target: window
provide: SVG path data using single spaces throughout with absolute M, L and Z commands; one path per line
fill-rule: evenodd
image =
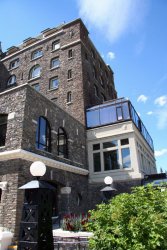
M 127 137 L 126 139 L 122 139 L 121 142 L 122 147 L 124 145 L 130 144 L 129 143 L 129 139 Z
M 100 172 L 101 170 L 101 163 L 100 156 L 100 152 L 95 153 L 93 154 L 94 168 L 94 172 Z
M 118 141 L 117 140 L 113 140 L 113 141 L 104 142 L 103 145 L 103 149 L 110 148 L 110 147 L 114 147 L 118 146 Z
M 97 78 L 97 73 L 95 67 L 93 65 L 93 70 L 92 74 L 93 72 L 93 76 L 96 80 Z
M 93 49 L 91 49 L 91 55 L 95 60 L 95 53 Z
M 8 115 L 6 114 L 0 114 L 0 147 L 3 146 L 5 146 L 6 135 L 7 127 L 7 121 Z
M 56 77 L 51 79 L 50 80 L 49 89 L 57 89 L 59 86 L 59 81 L 58 77 Z
M 120 107 L 116 107 L 117 120 L 122 120 L 123 118 L 122 108 Z
M 60 62 L 59 57 L 55 57 L 57 58 L 53 58 L 51 61 L 51 68 L 58 68 L 60 66 Z
M 32 53 L 31 59 L 34 60 L 32 59 L 36 59 L 42 56 L 43 54 L 43 53 L 42 49 L 39 49 L 33 52 Z
M 71 103 L 72 99 L 72 95 L 70 90 L 67 94 L 67 103 Z
M 58 155 L 65 158 L 68 158 L 68 150 L 67 141 L 67 137 L 66 133 L 64 129 L 60 127 L 58 130 L 58 141 L 57 139 L 58 147 Z
M 47 119 L 46 118 L 41 116 L 42 117 L 39 117 L 38 121 L 38 125 L 36 133 L 36 148 L 38 148 L 38 149 L 46 151 L 51 152 L 51 130 L 50 125 Z
M 40 87 L 39 83 L 35 83 L 37 84 L 32 85 L 36 91 L 40 91 Z
M 40 77 L 41 73 L 41 67 L 38 65 L 36 65 L 32 67 L 30 71 L 29 78 L 30 79 L 31 79 L 35 78 Z
M 68 58 L 72 58 L 73 56 L 73 52 L 71 48 L 69 51 L 68 49 Z
M 100 150 L 100 144 L 99 143 L 97 144 L 93 144 L 93 150 Z
M 72 78 L 72 70 L 70 70 L 72 69 L 68 70 L 68 74 L 67 78 L 70 79 Z
M 88 62 L 88 55 L 85 51 L 85 58 Z
M 122 148 L 121 150 L 122 156 L 122 160 L 123 168 L 130 168 L 131 166 L 130 150 L 129 148 L 128 148 Z
M 98 97 L 98 88 L 95 84 L 94 86 L 94 92 L 97 97 Z
M 104 103 L 106 100 L 106 98 L 104 94 L 102 93 L 101 92 L 102 100 Z
M 102 69 L 102 65 L 101 61 L 99 61 L 99 65 L 100 69 Z
M 102 172 L 115 170 L 120 169 L 127 169 L 131 168 L 131 163 L 130 148 L 125 145 L 129 144 L 129 140 L 127 137 L 126 139 L 122 139 L 118 140 L 114 139 L 109 141 L 102 141 L 95 144 L 92 144 L 92 150 L 91 148 L 92 153 L 93 169 L 94 172 Z
M 113 150 L 111 151 L 107 151 L 103 152 L 104 162 L 104 169 L 105 171 L 110 170 L 112 170 L 119 169 L 118 154 L 118 150 Z
M 58 50 L 60 47 L 60 40 L 57 40 L 53 42 L 52 45 L 52 50 Z
M 19 59 L 20 58 L 16 59 L 10 62 L 9 69 L 13 69 L 19 66 Z
M 10 76 L 10 77 L 7 82 L 7 85 L 8 87 L 13 85 L 16 84 L 16 77 L 17 76 L 14 75 Z
M 104 88 L 104 81 L 103 77 L 100 77 L 100 83 L 103 88 Z

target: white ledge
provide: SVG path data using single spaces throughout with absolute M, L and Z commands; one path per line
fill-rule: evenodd
M 62 170 L 78 174 L 83 175 L 88 175 L 89 171 L 85 169 L 80 168 L 72 165 L 55 160 L 51 159 L 47 157 L 36 154 L 25 150 L 20 149 L 16 149 L 16 150 L 7 151 L 3 152 L 0 153 L 0 161 L 6 160 L 17 159 L 22 159 L 34 162 L 35 161 L 42 161 L 47 166 Z

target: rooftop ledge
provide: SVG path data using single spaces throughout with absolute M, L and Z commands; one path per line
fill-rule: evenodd
M 77 174 L 84 175 L 88 175 L 89 171 L 85 169 L 80 168 L 66 163 L 60 162 L 56 160 L 51 159 L 37 154 L 24 150 L 20 149 L 16 149 L 16 150 L 7 151 L 3 152 L 0 153 L 0 161 L 16 159 L 22 159 L 34 162 L 35 161 L 42 161 L 47 166 L 62 170 L 70 172 Z

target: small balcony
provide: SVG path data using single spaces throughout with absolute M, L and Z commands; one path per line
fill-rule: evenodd
M 133 106 L 130 101 L 125 99 L 126 98 L 122 98 L 107 102 L 103 104 L 99 105 L 86 109 L 87 129 L 88 129 L 114 124 L 131 120 L 135 125 L 139 131 L 153 151 L 154 151 L 153 141 L 147 130 Z

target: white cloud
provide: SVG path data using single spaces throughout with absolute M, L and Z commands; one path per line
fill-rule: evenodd
M 123 34 L 127 34 L 129 32 L 136 32 L 142 22 L 147 11 L 148 1 L 142 0 L 102 0 L 75 0 L 78 2 L 79 10 L 79 14 L 84 20 L 88 25 L 92 25 L 101 30 L 107 37 L 111 42 L 113 42 L 120 38 Z
M 167 104 L 167 96 L 166 95 L 162 95 L 164 96 L 161 96 L 155 99 L 154 103 L 162 107 L 163 106 L 166 104 Z
M 110 51 L 109 53 L 108 51 L 107 57 L 111 60 L 115 59 L 115 53 Z
M 147 115 L 152 115 L 153 113 L 153 111 L 149 111 L 148 113 L 147 111 Z
M 159 129 L 163 129 L 167 127 L 167 105 L 163 106 L 165 107 L 161 107 L 161 109 L 155 111 L 155 115 L 157 116 L 158 120 L 158 121 L 157 125 Z
M 145 103 L 148 99 L 148 97 L 142 94 L 142 95 L 139 96 L 137 100 L 137 102 L 141 102 Z
M 162 149 L 158 151 L 155 151 L 155 156 L 158 157 L 162 156 L 166 154 L 167 154 L 167 149 Z

